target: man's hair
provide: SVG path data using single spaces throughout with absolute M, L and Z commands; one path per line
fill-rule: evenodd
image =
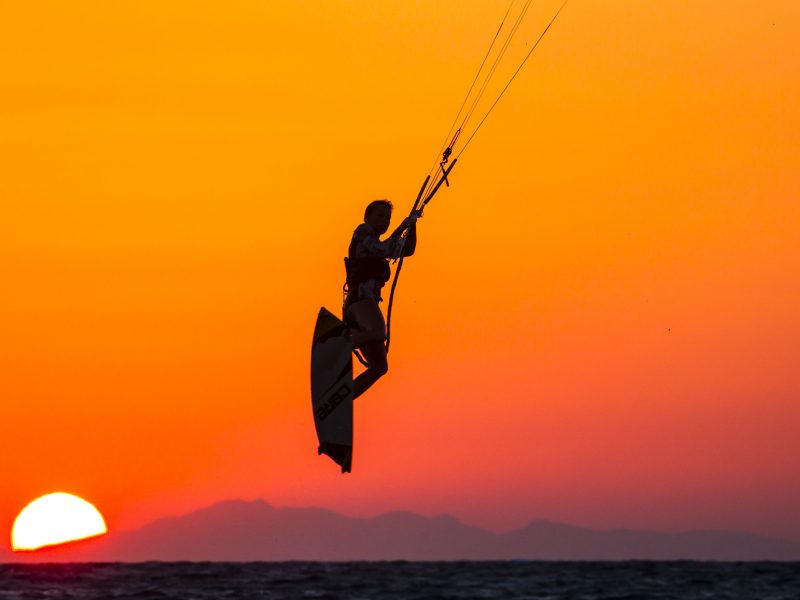
M 393 210 L 393 205 L 390 200 L 382 199 L 373 201 L 366 207 L 364 215 L 365 222 L 370 216 L 378 207 L 383 206 L 388 207 L 390 211 Z

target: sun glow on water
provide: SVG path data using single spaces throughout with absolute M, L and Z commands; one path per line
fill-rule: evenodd
M 16 551 L 28 551 L 105 534 L 107 529 L 104 519 L 97 509 L 90 503 L 72 494 L 57 492 L 40 497 L 26 506 L 17 517 L 12 528 L 11 536 L 12 548 Z

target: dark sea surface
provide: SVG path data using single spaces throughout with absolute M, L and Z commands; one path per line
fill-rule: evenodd
M 673 599 L 800 599 L 800 563 L 630 562 L 443 562 L 255 563 L 155 563 L 145 563 L 0 565 L 0 599 L 103 599 L 364 599 L 569 599 L 574 600 Z

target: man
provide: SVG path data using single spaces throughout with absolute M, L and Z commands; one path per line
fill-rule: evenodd
M 389 259 L 413 255 L 416 245 L 416 216 L 405 219 L 397 229 L 383 242 L 379 239 L 389 228 L 393 206 L 389 200 L 377 200 L 370 203 L 365 210 L 364 221 L 354 232 L 345 261 L 347 273 L 346 296 L 343 307 L 344 320 L 351 329 L 351 338 L 354 348 L 359 349 L 367 364 L 367 369 L 354 380 L 354 399 L 361 395 L 388 371 L 387 353 L 385 345 L 386 335 L 386 323 L 378 305 L 381 300 L 381 290 L 391 276 Z

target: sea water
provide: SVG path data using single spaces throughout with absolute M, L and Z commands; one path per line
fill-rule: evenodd
M 302 562 L 267 563 L 144 563 L 0 565 L 0 600 L 54 599 L 189 599 L 208 600 L 237 599 L 527 599 L 607 600 L 640 599 L 751 599 L 755 600 L 800 599 L 800 563 L 631 562 L 370 562 L 318 563 Z

